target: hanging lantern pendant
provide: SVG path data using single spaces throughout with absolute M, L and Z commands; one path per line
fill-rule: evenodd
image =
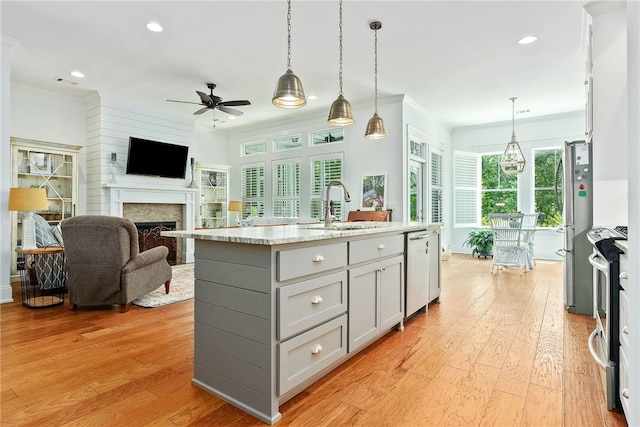
M 512 102 L 512 133 L 511 140 L 508 144 L 501 158 L 500 163 L 502 169 L 505 174 L 515 174 L 523 172 L 526 164 L 526 161 L 519 145 L 516 139 L 515 128 L 515 110 L 514 103 L 516 98 L 509 98 Z

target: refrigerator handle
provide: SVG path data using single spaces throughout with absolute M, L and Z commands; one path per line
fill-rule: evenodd
M 559 179 L 563 162 L 562 158 L 560 158 L 556 165 L 554 177 L 554 191 L 556 204 L 558 207 L 558 211 L 561 212 L 563 211 L 563 202 L 562 198 L 559 193 Z

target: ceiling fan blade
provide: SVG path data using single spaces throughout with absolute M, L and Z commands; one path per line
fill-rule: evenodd
M 202 114 L 210 109 L 208 108 L 210 107 L 205 107 L 203 108 L 202 108 L 193 113 L 194 115 L 198 115 Z
M 227 107 L 223 105 L 218 104 L 215 108 L 216 108 L 224 112 L 232 115 L 239 116 L 243 114 L 243 112 L 232 108 Z
M 229 106 L 238 106 L 251 105 L 250 101 L 246 100 L 235 100 L 233 101 L 227 101 L 219 102 L 218 105 Z
M 203 105 L 200 103 L 191 102 L 187 101 L 171 100 L 166 100 L 166 101 L 171 102 L 184 103 L 198 105 Z
M 210 96 L 202 92 L 198 91 L 196 91 L 202 101 L 202 104 L 206 105 L 210 105 L 214 103 Z

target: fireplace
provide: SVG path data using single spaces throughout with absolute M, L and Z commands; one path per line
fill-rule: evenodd
M 171 231 L 176 230 L 176 221 L 168 221 L 166 222 L 136 222 L 135 224 L 138 230 L 139 248 L 140 252 L 150 249 L 157 246 L 166 246 L 169 250 L 167 258 L 169 265 L 176 265 L 178 262 L 178 257 L 177 238 L 173 237 L 165 237 L 161 235 L 161 231 Z
M 195 225 L 195 199 L 198 190 L 184 187 L 162 186 L 154 187 L 115 183 L 117 184 L 107 184 L 109 204 L 109 215 L 127 218 L 135 223 L 150 222 L 175 222 L 175 229 L 193 229 Z M 176 263 L 193 262 L 193 254 L 194 244 L 193 239 L 176 239 Z

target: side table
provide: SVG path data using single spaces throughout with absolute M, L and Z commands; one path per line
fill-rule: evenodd
M 67 281 L 64 257 L 64 248 L 60 246 L 52 246 L 25 250 L 21 248 L 16 249 L 18 256 L 18 264 L 24 266 L 20 270 L 22 302 L 24 306 L 31 308 L 42 308 L 51 307 L 63 304 Z

